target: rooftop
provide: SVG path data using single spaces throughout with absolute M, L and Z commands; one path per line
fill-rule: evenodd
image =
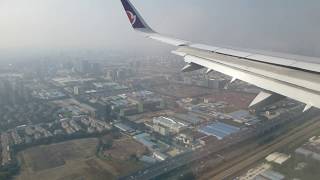
M 187 126 L 187 125 L 181 122 L 177 121 L 172 118 L 169 118 L 161 116 L 162 117 L 157 117 L 153 118 L 153 123 L 155 124 L 159 124 L 169 128 L 180 129 Z
M 237 132 L 240 131 L 240 128 L 234 126 L 219 122 L 214 122 L 214 123 L 207 125 L 199 129 L 199 131 L 205 134 L 210 136 L 214 136 L 220 140 L 229 135 Z

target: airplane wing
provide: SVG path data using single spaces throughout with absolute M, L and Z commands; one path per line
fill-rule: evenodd
M 130 22 L 135 31 L 142 33 L 145 37 L 179 47 L 171 53 L 182 56 L 187 64 L 182 70 L 184 72 L 207 68 L 209 73 L 213 70 L 231 76 L 234 80 L 238 79 L 257 86 L 265 90 L 260 93 L 253 101 L 250 106 L 254 106 L 272 99 L 280 99 L 287 97 L 302 102 L 306 104 L 304 111 L 306 111 L 313 107 L 320 108 L 320 64 L 312 62 L 308 62 L 299 60 L 270 56 L 257 53 L 253 53 L 226 48 L 195 43 L 162 35 L 154 31 L 145 21 L 129 0 L 121 0 Z

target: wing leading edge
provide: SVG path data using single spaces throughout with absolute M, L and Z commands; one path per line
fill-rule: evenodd
M 299 60 L 270 56 L 231 49 L 192 43 L 188 41 L 182 40 L 161 35 L 153 30 L 145 21 L 129 0 L 121 0 L 122 3 L 133 28 L 137 31 L 143 33 L 145 37 L 179 47 L 177 50 L 173 51 L 174 54 L 184 57 L 185 61 L 189 64 L 182 71 L 187 71 L 201 68 L 208 68 L 208 72 L 214 70 L 225 74 L 237 79 L 244 81 L 262 88 L 268 91 L 275 92 L 272 94 L 288 97 L 297 100 L 306 104 L 305 111 L 312 107 L 320 108 L 320 64 L 316 63 L 300 61 Z M 261 100 L 261 95 L 254 101 Z M 263 96 L 268 98 L 273 96 Z

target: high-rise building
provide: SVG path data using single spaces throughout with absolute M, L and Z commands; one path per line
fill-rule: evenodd
M 16 78 L 12 78 L 6 79 L 8 78 L 2 78 L 4 79 L 0 79 L 0 103 L 3 104 L 15 104 L 24 102 L 28 100 L 29 98 L 29 94 L 26 88 L 22 79 Z
M 74 89 L 74 95 L 79 95 L 80 93 L 79 87 L 75 86 Z
M 91 66 L 91 72 L 94 74 L 99 74 L 103 71 L 102 70 L 100 63 L 92 63 Z
M 89 73 L 90 67 L 90 65 L 88 61 L 86 60 L 85 60 L 81 61 L 79 72 L 80 71 L 82 73 Z

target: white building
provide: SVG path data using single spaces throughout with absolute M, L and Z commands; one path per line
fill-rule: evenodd
M 162 132 L 164 136 L 165 135 L 169 132 L 172 133 L 178 133 L 182 130 L 188 127 L 187 126 L 187 125 L 183 123 L 170 118 L 164 117 L 160 116 L 162 117 L 159 117 L 153 118 L 153 122 L 154 126 L 153 125 L 154 130 L 162 134 Z
M 75 86 L 74 89 L 74 95 L 79 95 L 80 94 L 79 87 Z

